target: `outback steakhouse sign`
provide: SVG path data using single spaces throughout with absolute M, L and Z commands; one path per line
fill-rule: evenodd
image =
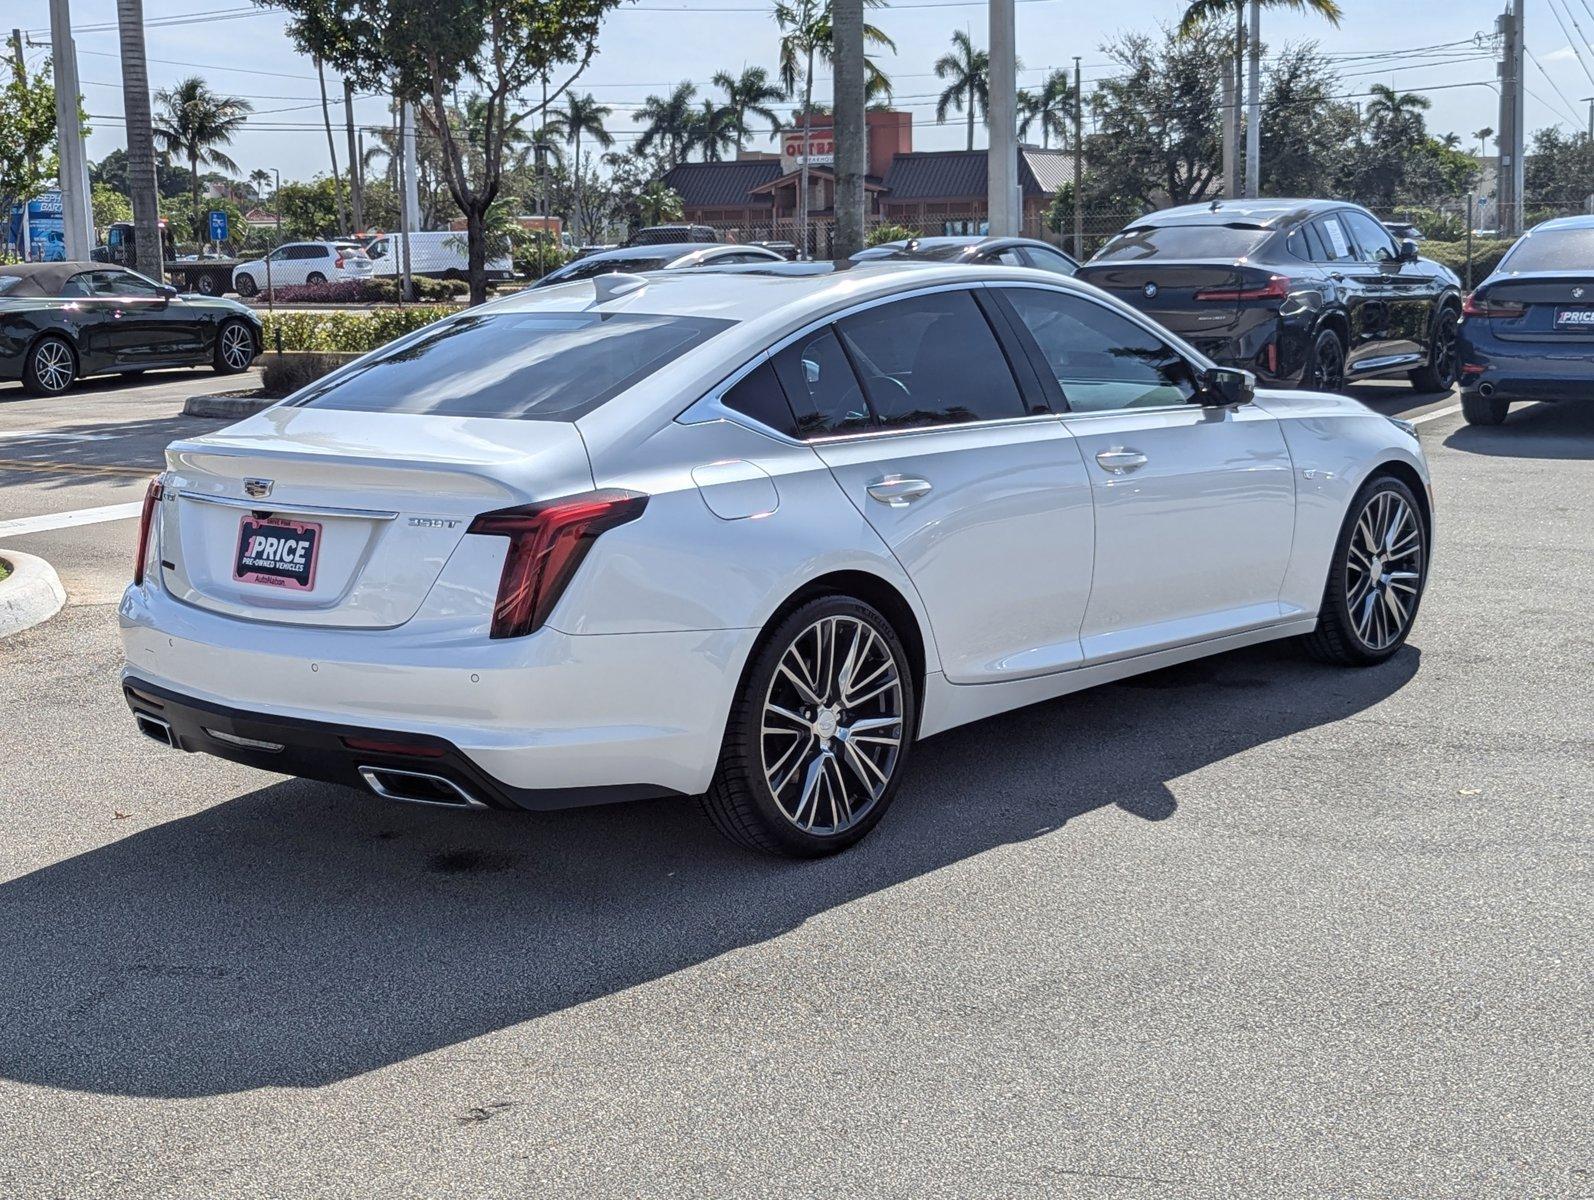
M 809 151 L 806 157 L 809 164 L 834 164 L 834 138 L 832 129 L 816 127 L 809 131 L 808 138 Z M 803 156 L 803 131 L 799 129 L 784 134 L 782 138 L 782 158 L 793 163 L 801 163 Z

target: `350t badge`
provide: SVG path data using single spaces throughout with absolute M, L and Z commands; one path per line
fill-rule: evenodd
M 246 516 L 241 521 L 233 574 L 234 580 L 300 591 L 313 589 L 322 526 L 318 523 L 298 523 Z

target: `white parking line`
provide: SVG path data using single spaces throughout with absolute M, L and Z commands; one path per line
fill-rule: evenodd
M 139 517 L 143 501 L 126 503 L 95 507 L 0 522 L 0 538 L 23 535 L 53 530 Z
M 1457 403 L 1438 410 L 1408 419 L 1410 424 L 1416 425 L 1435 420 L 1461 411 L 1461 405 Z

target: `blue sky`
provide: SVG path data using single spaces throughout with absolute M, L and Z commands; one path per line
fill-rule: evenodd
M 243 169 L 276 168 L 286 178 L 307 177 L 328 168 L 313 68 L 293 51 L 277 13 L 248 11 L 247 0 L 145 0 L 151 79 L 159 87 L 191 73 L 205 74 L 215 88 L 250 98 L 259 114 L 230 150 Z M 1407 90 L 1432 89 L 1431 125 L 1437 132 L 1456 131 L 1473 147 L 1472 130 L 1497 124 L 1497 92 L 1472 83 L 1493 81 L 1494 62 L 1462 43 L 1441 51 L 1424 49 L 1490 33 L 1504 0 L 1342 0 L 1347 19 L 1338 31 L 1316 19 L 1283 12 L 1265 13 L 1264 35 L 1270 44 L 1314 39 L 1341 62 L 1348 94 L 1380 81 Z M 638 126 L 629 114 L 646 95 L 688 78 L 705 87 L 715 71 L 754 63 L 774 67 L 776 33 L 766 5 L 756 0 L 634 0 L 607 20 L 598 55 L 579 84 L 616 109 L 608 125 L 624 143 Z M 1099 47 L 1116 34 L 1177 19 L 1180 0 L 1119 0 L 1107 5 L 1075 0 L 1017 0 L 1022 85 L 1081 55 L 1086 83 L 1112 72 Z M 904 0 L 870 14 L 897 42 L 898 52 L 881 60 L 896 85 L 899 104 L 915 113 L 915 148 L 958 148 L 965 136 L 960 125 L 935 126 L 932 109 L 939 86 L 931 71 L 953 28 L 968 27 L 983 46 L 987 13 L 984 1 L 956 4 L 943 0 Z M 1582 33 L 1594 39 L 1594 7 L 1586 0 L 1540 0 L 1529 7 L 1527 44 L 1541 66 L 1529 64 L 1528 128 L 1552 124 L 1582 128 L 1594 85 L 1553 14 L 1580 22 Z M 123 145 L 114 0 L 71 0 L 82 81 L 94 124 L 89 154 L 94 160 Z M 47 42 L 48 0 L 9 0 L 6 15 L 40 42 Z M 386 119 L 382 100 L 356 100 L 357 120 L 378 125 Z M 815 94 L 828 92 L 828 75 L 820 75 Z M 329 79 L 329 91 L 341 100 L 341 82 Z M 160 25 L 171 18 L 198 18 L 187 23 Z M 33 62 L 46 51 L 29 49 Z

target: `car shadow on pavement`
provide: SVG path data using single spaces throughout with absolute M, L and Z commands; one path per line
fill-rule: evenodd
M 279 782 L 0 884 L 0 1077 L 55 1088 L 133 1096 L 198 1097 L 258 1088 L 323 1086 L 642 984 L 784 934 L 831 909 L 1005 845 L 1047 835 L 1063 837 L 1079 818 L 1163 821 L 1176 813 L 1169 782 L 1255 747 L 1364 712 L 1401 688 L 1418 670 L 1420 652 L 1409 646 L 1380 668 L 1357 671 L 1320 667 L 1285 645 L 1259 647 L 1154 673 L 982 722 L 921 744 L 895 808 L 866 843 L 833 859 L 799 864 L 747 854 L 718 839 L 689 801 L 665 801 L 537 815 L 452 813 L 388 804 L 346 789 L 297 781 Z
M 1594 459 L 1594 403 L 1580 402 L 1544 403 L 1512 407 L 1504 424 L 1497 426 L 1462 425 L 1444 439 L 1447 448 L 1474 454 L 1514 458 L 1583 460 Z

